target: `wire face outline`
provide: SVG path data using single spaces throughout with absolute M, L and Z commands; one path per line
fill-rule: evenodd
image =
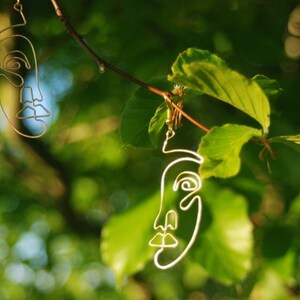
M 16 100 L 6 99 L 5 104 L 0 97 L 0 105 L 2 112 L 13 130 L 22 136 L 30 138 L 39 138 L 47 131 L 47 124 L 44 119 L 50 116 L 50 111 L 45 107 L 42 92 L 40 87 L 39 70 L 36 52 L 33 43 L 24 34 L 12 33 L 12 30 L 16 30 L 20 27 L 25 27 L 27 23 L 20 0 L 17 0 L 13 7 L 18 13 L 21 20 L 19 23 L 11 25 L 5 28 L 0 30 L 0 80 L 3 79 L 11 85 L 14 89 L 14 95 L 17 95 Z M 18 128 L 18 122 L 30 119 L 38 130 L 33 134 Z M 11 115 L 5 107 L 11 105 L 10 101 L 17 101 L 21 107 L 18 108 L 16 113 Z M 15 43 L 24 45 L 24 51 L 12 48 Z M 30 71 L 33 74 L 30 81 L 22 75 Z
M 184 163 L 191 162 L 199 165 L 203 163 L 204 161 L 203 157 L 197 153 L 193 151 L 185 149 L 177 149 L 167 150 L 166 148 L 169 140 L 174 137 L 175 133 L 172 129 L 169 128 L 166 134 L 166 138 L 161 151 L 166 154 L 184 154 L 184 156 L 178 158 L 169 163 L 163 172 L 161 179 L 160 202 L 159 210 L 153 225 L 153 229 L 157 232 L 149 242 L 149 246 L 159 249 L 155 253 L 153 260 L 156 267 L 163 270 L 171 268 L 184 258 L 192 246 L 197 236 L 200 226 L 202 211 L 202 203 L 200 195 L 198 193 L 202 186 L 202 181 L 200 175 L 197 173 L 192 171 L 186 170 L 179 173 L 173 183 L 173 192 L 177 193 L 181 190 L 187 193 L 179 202 L 179 209 L 183 211 L 189 210 L 193 205 L 197 204 L 197 212 L 194 229 L 190 239 L 188 243 L 181 253 L 174 259 L 167 263 L 162 263 L 160 257 L 168 249 L 175 249 L 179 247 L 179 242 L 175 235 L 170 231 L 176 231 L 179 226 L 179 214 L 173 209 L 169 210 L 164 216 L 162 225 L 159 221 L 163 212 L 165 192 L 166 177 L 170 170 L 177 166 L 180 163 Z

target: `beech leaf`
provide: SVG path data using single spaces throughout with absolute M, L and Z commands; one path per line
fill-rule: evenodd
M 298 135 L 286 136 L 281 136 L 272 138 L 269 140 L 271 144 L 272 143 L 281 143 L 286 145 L 292 148 L 298 152 L 300 153 L 300 134 L 296 134 Z
M 215 184 L 206 181 L 201 192 L 202 197 L 210 211 L 212 218 L 212 222 L 207 230 L 203 232 L 201 245 L 197 250 L 197 257 L 201 264 L 212 277 L 224 284 L 230 284 L 241 281 L 244 279 L 251 267 L 252 250 L 253 246 L 252 225 L 247 212 L 247 201 L 243 196 L 229 189 L 222 189 Z
M 263 129 L 264 133 L 267 133 L 270 122 L 269 116 L 270 112 L 269 102 L 261 87 L 253 80 L 248 79 L 237 72 L 227 67 L 226 63 L 215 55 L 211 54 L 207 51 L 190 48 L 179 55 L 172 67 L 172 74 L 168 78 L 169 80 L 192 89 L 198 92 L 206 94 L 229 104 L 249 115 L 260 123 Z
M 251 80 L 252 80 L 259 84 L 259 85 L 267 96 L 277 96 L 282 92 L 282 88 L 279 85 L 278 81 L 273 79 L 271 79 L 264 75 L 258 74 L 259 75 L 255 75 Z
M 103 260 L 115 273 L 118 283 L 122 282 L 124 276 L 130 275 L 143 269 L 144 265 L 151 259 L 154 253 L 153 248 L 149 247 L 148 242 L 151 238 L 153 233 L 152 228 L 158 209 L 159 200 L 159 195 L 156 194 L 155 196 L 143 202 L 137 206 L 111 218 L 104 228 L 102 233 L 101 252 Z
M 122 213 L 112 217 L 105 226 L 102 232 L 102 238 L 100 250 L 104 262 L 114 271 L 118 283 L 120 284 L 125 276 L 131 275 L 143 269 L 146 263 L 153 258 L 154 253 L 157 249 L 149 246 L 149 241 L 154 237 L 155 233 L 153 226 L 154 221 L 159 211 L 160 199 L 160 192 L 159 190 L 136 206 Z M 165 188 L 166 197 L 165 202 L 166 208 L 176 200 L 176 194 L 172 190 L 172 185 L 167 185 Z
M 157 109 L 154 116 L 152 118 L 149 125 L 148 132 L 149 133 L 152 144 L 156 147 L 158 143 L 161 132 L 166 123 L 167 113 L 167 108 L 165 103 L 162 103 Z
M 202 138 L 198 151 L 204 158 L 204 162 L 200 167 L 200 173 L 202 177 L 206 178 L 214 176 L 215 177 L 227 178 L 235 175 L 239 172 L 241 163 L 240 154 L 243 145 L 253 137 L 258 137 L 262 135 L 260 130 L 242 125 L 231 124 L 227 124 L 221 127 L 214 127 L 204 136 Z
M 121 121 L 120 132 L 122 141 L 125 145 L 129 145 L 138 147 L 153 148 L 153 143 L 149 135 L 149 124 L 151 120 L 155 114 L 157 109 L 165 100 L 161 97 L 155 95 L 146 89 L 141 87 L 136 90 L 126 104 L 121 116 Z M 172 84 L 165 79 L 159 78 L 160 79 L 155 79 L 149 82 L 153 86 L 158 87 L 164 90 L 172 90 Z M 151 127 L 154 133 L 155 129 L 154 125 Z M 153 133 L 152 138 L 156 139 Z

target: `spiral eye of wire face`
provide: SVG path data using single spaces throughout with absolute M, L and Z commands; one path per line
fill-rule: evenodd
M 200 190 L 201 186 L 201 181 L 200 177 L 197 173 L 188 171 L 184 171 L 179 174 L 175 180 L 174 184 L 173 185 L 173 190 L 177 192 L 180 187 L 182 191 L 191 192 Z

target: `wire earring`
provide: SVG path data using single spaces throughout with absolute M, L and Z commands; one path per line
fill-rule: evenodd
M 169 210 L 163 218 L 160 216 L 163 214 L 165 198 L 166 177 L 168 173 L 182 163 L 184 164 L 191 163 L 198 165 L 202 164 L 204 160 L 202 156 L 193 151 L 185 149 L 177 149 L 167 150 L 168 141 L 175 136 L 175 132 L 173 129 L 174 124 L 179 124 L 181 115 L 177 113 L 175 115 L 169 106 L 167 121 L 168 129 L 166 133 L 166 138 L 163 144 L 162 152 L 166 154 L 183 154 L 185 155 L 170 162 L 163 172 L 161 179 L 161 186 L 160 205 L 158 214 L 154 222 L 153 228 L 157 232 L 153 238 L 148 242 L 151 247 L 158 248 L 154 256 L 154 263 L 157 268 L 162 269 L 167 269 L 174 266 L 187 254 L 195 240 L 200 227 L 202 208 L 202 203 L 200 195 L 198 193 L 202 186 L 202 182 L 201 178 L 197 172 L 186 170 L 179 173 L 176 177 L 173 183 L 173 191 L 178 195 L 180 191 L 184 192 L 185 196 L 179 200 L 179 209 L 182 211 L 187 211 L 193 206 L 197 206 L 197 212 L 194 229 L 189 242 L 181 253 L 174 259 L 168 262 L 162 262 L 162 254 L 169 249 L 175 249 L 179 247 L 179 242 L 175 235 L 173 232 L 177 230 L 179 225 L 179 216 L 177 211 L 173 209 Z M 162 218 L 164 222 L 159 222 Z
M 25 27 L 27 23 L 20 0 L 17 0 L 13 7 L 21 20 L 16 24 L 8 26 L 0 31 L 0 79 L 9 83 L 15 90 L 17 97 L 17 101 L 21 107 L 12 118 L 6 107 L 11 104 L 11 100 L 5 99 L 5 105 L 1 95 L 0 106 L 3 113 L 8 122 L 17 133 L 28 138 L 36 138 L 40 137 L 46 132 L 47 126 L 45 119 L 50 116 L 50 111 L 43 105 L 43 96 L 40 87 L 37 58 L 35 49 L 30 39 L 23 35 L 11 32 L 12 30 L 21 27 Z M 18 123 L 22 120 L 31 120 L 34 128 L 37 131 L 33 134 L 28 134 L 19 129 Z M 14 44 L 22 45 L 23 51 L 17 49 L 13 49 Z M 31 77 L 25 76 L 28 72 L 30 72 Z

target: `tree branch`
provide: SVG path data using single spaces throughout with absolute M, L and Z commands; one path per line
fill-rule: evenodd
M 90 55 L 92 59 L 96 61 L 100 69 L 101 70 L 106 68 L 116 73 L 121 76 L 127 80 L 132 82 L 148 90 L 153 93 L 162 97 L 188 120 L 202 130 L 208 133 L 209 129 L 208 128 L 196 120 L 185 112 L 172 101 L 171 97 L 174 96 L 171 91 L 164 91 L 150 85 L 138 79 L 119 69 L 113 65 L 109 63 L 103 59 L 91 48 L 87 44 L 79 34 L 78 34 L 69 21 L 62 12 L 57 0 L 51 0 L 52 4 L 59 19 L 62 21 L 68 32 L 86 52 Z

